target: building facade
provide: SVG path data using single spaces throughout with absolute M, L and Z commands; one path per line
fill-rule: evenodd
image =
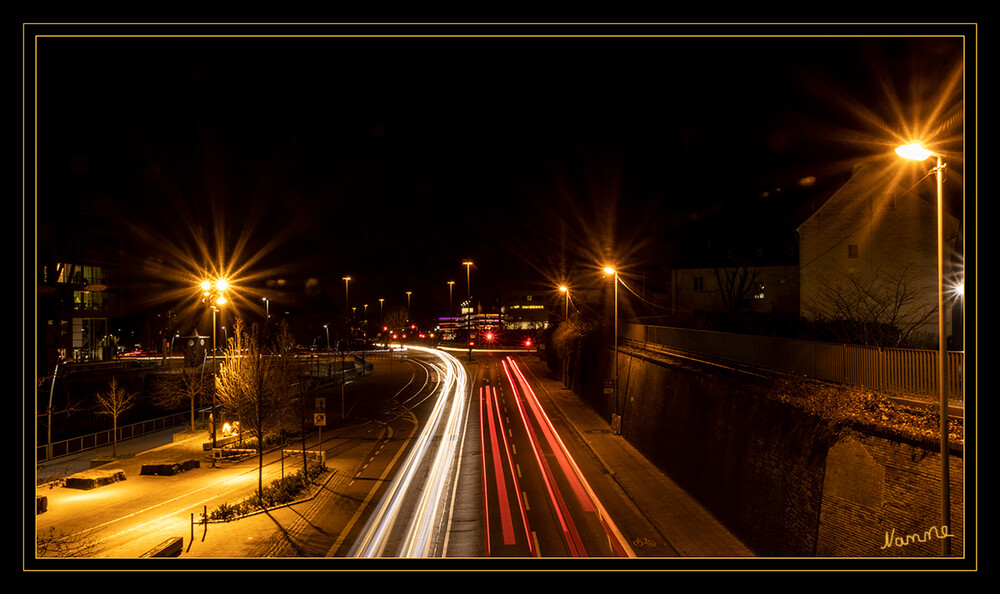
M 932 183 L 914 184 L 895 179 L 876 166 L 857 168 L 852 177 L 797 229 L 800 254 L 800 295 L 803 318 L 813 320 L 850 319 L 870 324 L 894 326 L 910 339 L 907 346 L 924 347 L 936 345 L 938 333 L 937 298 L 937 206 Z M 950 337 L 954 326 L 952 311 L 959 303 L 948 289 L 960 283 L 962 271 L 953 264 L 954 256 L 962 250 L 959 221 L 947 214 L 944 221 L 946 305 L 945 331 Z
M 110 322 L 123 315 L 123 296 L 120 274 L 121 241 L 113 235 L 87 232 L 50 223 L 41 223 L 37 226 L 38 242 L 36 277 L 36 316 L 38 348 L 38 374 L 50 375 L 58 361 L 90 362 L 111 360 L 115 357 L 116 343 Z
M 519 290 L 505 292 L 501 299 L 501 316 L 504 329 L 511 330 L 539 331 L 548 328 L 550 323 L 547 301 L 551 296 L 539 291 Z

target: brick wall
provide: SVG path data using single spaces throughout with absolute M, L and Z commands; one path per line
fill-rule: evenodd
M 909 443 L 856 431 L 836 431 L 823 421 L 796 408 L 768 398 L 769 381 L 721 368 L 707 368 L 681 362 L 671 363 L 621 353 L 619 360 L 619 396 L 604 395 L 592 380 L 580 385 L 582 395 L 599 411 L 621 411 L 623 436 L 703 505 L 759 556 L 935 556 L 941 552 L 939 540 L 883 548 L 888 532 L 894 540 L 940 527 L 939 466 L 936 444 Z M 962 555 L 962 456 L 952 453 L 952 554 Z M 610 358 L 591 366 L 587 377 L 610 377 Z

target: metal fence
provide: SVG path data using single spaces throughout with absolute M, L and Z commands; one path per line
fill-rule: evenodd
M 117 428 L 117 440 L 113 438 L 114 430 L 107 430 L 55 442 L 50 445 L 39 445 L 36 449 L 36 463 L 46 462 L 54 459 L 111 444 L 115 441 L 119 442 L 132 438 L 169 428 L 188 424 L 190 420 L 190 412 L 185 412 L 140 422 Z
M 639 343 L 656 345 L 771 370 L 796 374 L 831 382 L 916 395 L 933 395 L 938 393 L 938 352 L 934 350 L 903 349 L 860 346 L 761 336 L 734 334 L 690 329 L 634 324 L 624 324 L 621 329 L 622 338 Z M 964 352 L 948 352 L 946 359 L 949 398 L 954 401 L 964 400 Z

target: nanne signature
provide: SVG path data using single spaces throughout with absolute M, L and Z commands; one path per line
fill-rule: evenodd
M 916 543 L 923 543 L 934 538 L 938 539 L 951 538 L 956 535 L 949 533 L 947 524 L 940 527 L 934 526 L 930 528 L 923 533 L 915 533 L 904 536 L 896 536 L 894 528 L 885 534 L 885 544 L 879 548 L 886 549 L 894 546 L 901 547 Z

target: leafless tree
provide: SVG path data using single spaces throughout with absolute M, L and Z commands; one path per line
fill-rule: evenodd
M 730 267 L 714 268 L 712 272 L 716 280 L 719 292 L 726 310 L 737 324 L 743 319 L 743 314 L 747 311 L 749 302 L 760 289 L 759 272 L 757 268 L 744 266 L 734 266 Z
M 113 447 L 113 456 L 117 456 L 117 422 L 119 417 L 134 405 L 135 393 L 129 393 L 117 385 L 117 379 L 113 377 L 111 380 L 108 391 L 103 393 L 99 392 L 95 395 L 98 414 L 108 415 L 112 417 L 113 427 L 113 435 L 112 439 Z
M 256 438 L 259 464 L 258 491 L 262 493 L 263 453 L 266 436 L 279 426 L 284 403 L 282 397 L 283 391 L 279 389 L 280 379 L 279 357 L 264 352 L 256 325 L 247 330 L 243 320 L 236 320 L 233 336 L 229 338 L 218 374 L 217 396 L 224 406 L 235 414 L 240 423 L 240 428 Z
M 888 347 L 907 347 L 918 337 L 920 329 L 936 312 L 936 301 L 924 299 L 927 291 L 922 291 L 911 270 L 907 267 L 893 273 L 880 268 L 868 275 L 848 274 L 819 277 L 820 289 L 814 298 L 803 304 L 804 313 L 821 324 L 839 339 L 849 343 Z
M 153 395 L 154 401 L 163 408 L 172 409 L 183 404 L 190 404 L 190 426 L 193 431 L 195 427 L 195 412 L 198 401 L 209 395 L 212 387 L 212 377 L 201 368 L 183 368 L 177 373 L 164 374 L 159 376 Z
M 50 527 L 48 534 L 36 533 L 35 539 L 36 557 L 71 557 L 75 558 L 94 557 L 98 552 L 98 546 L 101 541 L 94 533 L 88 531 L 81 533 L 67 534 L 57 533 L 55 527 Z
M 409 312 L 405 307 L 400 307 L 387 312 L 384 318 L 384 325 L 388 327 L 391 330 L 396 329 L 405 328 L 409 320 Z

